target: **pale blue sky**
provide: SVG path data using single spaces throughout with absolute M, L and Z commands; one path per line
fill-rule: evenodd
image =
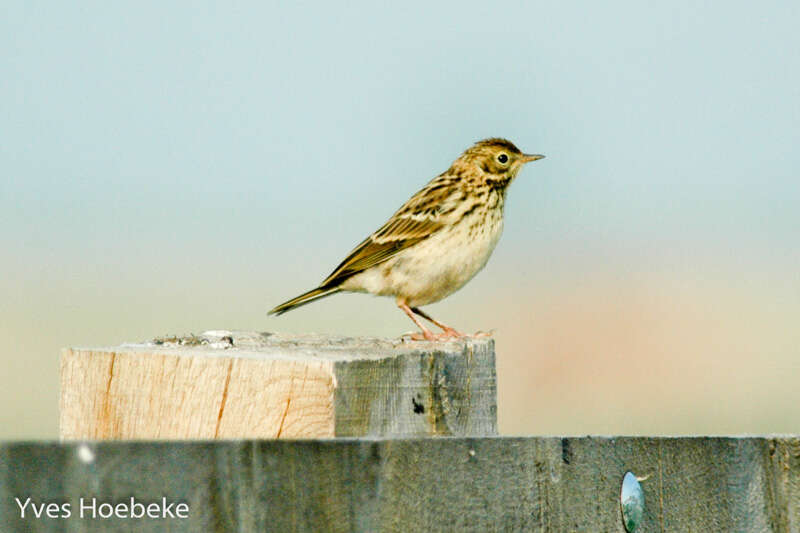
M 43 255 L 95 257 L 110 250 L 143 254 L 154 248 L 181 253 L 209 240 L 228 247 L 267 246 L 294 257 L 313 244 L 325 249 L 328 264 L 384 220 L 410 193 L 440 171 L 472 141 L 491 135 L 507 136 L 526 150 L 545 153 L 548 159 L 527 170 L 512 192 L 506 240 L 549 250 L 560 242 L 602 244 L 647 255 L 665 247 L 757 250 L 768 260 L 796 260 L 800 199 L 800 7 L 790 2 L 722 3 L 559 2 L 415 4 L 267 3 L 94 3 L 6 2 L 0 29 L 0 101 L 0 195 L 4 252 L 23 265 Z
M 776 342 L 773 352 L 796 361 L 796 334 L 772 315 L 795 325 L 800 296 L 800 2 L 778 2 L 354 2 L 4 2 L 0 22 L 0 257 L 5 273 L 0 283 L 0 347 L 7 377 L 0 384 L 0 405 L 10 405 L 28 393 L 31 416 L 0 410 L 9 435 L 51 435 L 56 405 L 56 353 L 62 345 L 112 343 L 222 327 L 391 335 L 414 327 L 389 301 L 341 295 L 274 320 L 265 311 L 319 282 L 354 246 L 472 142 L 488 136 L 507 136 L 526 151 L 548 155 L 525 169 L 510 191 L 504 236 L 486 272 L 432 313 L 468 330 L 501 327 L 497 346 L 532 364 L 523 333 L 543 321 L 562 298 L 597 304 L 589 274 L 606 273 L 612 297 L 617 289 L 648 304 L 638 289 L 669 295 L 683 286 L 698 303 L 729 301 L 699 316 L 741 309 L 779 331 L 762 335 Z M 720 316 L 719 338 L 733 339 L 743 328 Z M 800 370 L 775 362 L 765 384 Z M 569 365 L 569 357 L 557 341 L 548 350 Z M 685 302 L 665 299 L 655 305 L 679 311 Z M 596 311 L 615 325 L 621 320 L 608 309 Z M 664 326 L 660 331 L 669 339 L 681 335 Z M 687 340 L 700 353 L 715 353 Z M 514 379 L 501 365 L 501 378 Z M 549 289 L 549 301 L 535 299 Z

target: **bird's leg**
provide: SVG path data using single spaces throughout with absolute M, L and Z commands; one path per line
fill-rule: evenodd
M 438 321 L 427 314 L 417 307 L 409 309 L 414 313 L 426 319 L 434 324 L 440 328 L 444 331 L 444 337 L 453 337 L 458 338 L 465 337 L 465 335 L 454 329 Z
M 397 301 L 397 306 L 404 311 L 407 315 L 422 331 L 422 336 L 427 340 L 431 341 L 436 339 L 436 336 L 416 317 L 412 311 L 405 301 L 398 298 Z M 422 340 L 416 335 L 412 335 L 412 340 Z

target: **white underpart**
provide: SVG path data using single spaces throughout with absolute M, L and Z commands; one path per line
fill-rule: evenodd
M 426 305 L 440 300 L 461 288 L 485 266 L 501 235 L 503 226 L 503 208 L 480 213 L 461 221 L 456 225 L 443 228 L 427 239 L 401 252 L 389 260 L 352 277 L 341 286 L 344 290 L 400 297 L 411 307 Z

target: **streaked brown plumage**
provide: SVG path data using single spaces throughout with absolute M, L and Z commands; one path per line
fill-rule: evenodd
M 418 307 L 438 301 L 459 289 L 485 266 L 502 232 L 504 200 L 507 188 L 524 164 L 545 156 L 524 154 L 508 140 L 491 138 L 476 143 L 455 160 L 449 169 L 435 178 L 413 196 L 380 228 L 358 245 L 347 257 L 318 287 L 274 308 L 270 313 L 279 315 L 291 309 L 340 291 L 362 292 L 395 297 L 398 305 L 421 329 L 423 338 L 430 340 L 442 337 L 459 337 L 464 335 L 423 313 Z M 419 320 L 418 316 L 431 321 L 443 330 L 442 335 L 435 335 Z

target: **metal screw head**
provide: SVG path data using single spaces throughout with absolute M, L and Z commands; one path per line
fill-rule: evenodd
M 642 522 L 645 503 L 644 498 L 644 494 L 638 479 L 632 472 L 628 471 L 623 477 L 620 493 L 620 501 L 623 524 L 628 533 L 634 533 Z

